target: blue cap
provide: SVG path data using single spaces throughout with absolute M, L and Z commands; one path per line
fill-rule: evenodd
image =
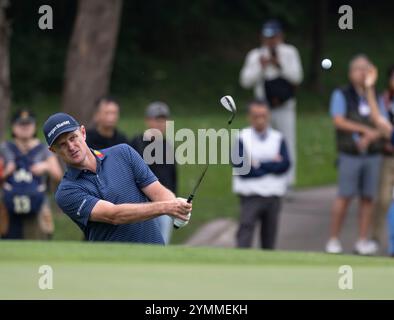
M 43 132 L 45 136 L 48 146 L 51 146 L 58 137 L 62 134 L 67 132 L 71 132 L 76 130 L 81 126 L 73 117 L 68 114 L 64 113 L 56 113 L 49 117 L 44 124 L 43 128 Z
M 273 37 L 277 35 L 282 32 L 282 27 L 279 21 L 272 19 L 274 20 L 268 20 L 263 26 L 262 31 L 262 35 L 267 38 Z

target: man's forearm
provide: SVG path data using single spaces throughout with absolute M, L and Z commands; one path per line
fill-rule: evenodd
M 302 82 L 303 76 L 303 72 L 301 62 L 299 57 L 298 54 L 294 54 L 296 55 L 290 60 L 288 60 L 282 59 L 282 64 L 281 73 L 284 78 L 294 85 L 298 85 Z
M 3 178 L 5 179 L 9 177 L 14 172 L 16 167 L 14 162 L 8 162 L 5 166 L 4 172 L 3 174 Z
M 148 198 L 152 201 L 163 201 L 174 200 L 176 197 L 170 190 L 165 187 L 158 181 L 157 181 L 142 189 L 142 190 Z
M 90 219 L 91 221 L 102 222 L 114 224 L 121 224 L 139 222 L 154 218 L 164 213 L 165 204 L 163 202 L 141 203 L 136 203 L 114 204 L 104 200 L 99 200 L 91 212 Z
M 113 215 L 115 220 L 114 223 L 117 224 L 123 224 L 128 223 L 139 222 L 155 218 L 165 213 L 163 210 L 164 206 L 162 202 L 150 202 L 152 203 L 129 204 L 121 204 L 115 205 Z
M 252 88 L 262 77 L 263 70 L 259 59 L 260 55 L 259 54 L 255 54 L 252 56 L 248 56 L 244 65 L 240 73 L 240 84 L 243 88 L 248 89 Z
M 370 129 L 372 129 L 364 125 L 358 123 L 341 117 L 342 118 L 338 118 L 334 119 L 334 123 L 337 129 L 345 131 L 353 132 L 364 133 Z
M 393 128 L 392 127 L 391 123 L 384 118 L 380 113 L 378 103 L 376 99 L 375 90 L 371 87 L 367 87 L 366 91 L 366 95 L 369 106 L 370 106 L 371 112 L 370 118 L 381 133 L 383 137 L 389 138 L 391 136 Z
M 372 120 L 375 124 L 376 125 L 378 124 L 378 120 L 380 116 L 380 114 L 374 91 L 372 87 L 368 88 L 366 88 L 366 96 L 368 103 L 370 107 L 371 113 L 371 118 Z

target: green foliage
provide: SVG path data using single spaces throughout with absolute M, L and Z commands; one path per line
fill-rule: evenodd
M 300 49 L 306 75 L 309 71 L 309 61 L 311 46 L 311 34 L 314 21 L 313 2 L 308 0 L 294 1 L 287 0 L 277 1 L 242 1 L 208 0 L 189 2 L 180 0 L 172 1 L 157 0 L 147 1 L 138 0 L 134 1 L 124 1 L 117 50 L 115 56 L 111 91 L 124 95 L 132 94 L 136 89 L 146 89 L 171 81 L 170 77 L 194 77 L 193 89 L 203 80 L 207 81 L 212 79 L 212 73 L 227 70 L 220 80 L 229 74 L 228 83 L 236 83 L 238 69 L 247 50 L 259 44 L 259 33 L 263 21 L 271 17 L 279 18 L 284 23 L 287 39 Z M 76 13 L 77 0 L 36 0 L 26 1 L 16 0 L 11 2 L 9 13 L 12 24 L 11 47 L 11 71 L 13 95 L 14 101 L 26 103 L 40 95 L 60 94 L 63 82 L 64 63 Z M 393 46 L 386 36 L 394 31 L 391 21 L 392 4 L 380 2 L 376 4 L 353 2 L 355 29 L 350 31 L 339 30 L 337 26 L 338 16 L 336 4 L 330 2 L 328 14 L 328 29 L 325 35 L 325 54 L 333 59 L 334 65 L 329 75 L 324 74 L 324 83 L 329 89 L 338 83 L 338 78 L 345 79 L 347 62 L 352 55 L 362 50 L 378 61 L 378 66 L 386 69 L 393 51 Z M 39 16 L 38 7 L 46 3 L 53 7 L 54 19 L 54 30 L 40 30 L 37 25 Z M 203 78 L 199 75 L 191 72 L 207 70 Z M 215 64 L 225 64 L 216 68 Z

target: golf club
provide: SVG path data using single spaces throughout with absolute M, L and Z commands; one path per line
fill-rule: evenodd
M 226 95 L 221 98 L 220 101 L 221 104 L 224 108 L 232 113 L 227 123 L 227 128 L 229 128 L 235 117 L 236 111 L 236 107 L 235 103 L 233 99 L 230 95 Z M 191 203 L 195 195 L 197 190 L 205 175 L 207 171 L 209 166 L 209 162 L 207 162 L 203 170 L 192 191 L 187 200 L 188 203 Z M 174 226 L 177 230 L 180 226 L 185 222 L 179 219 L 177 217 L 174 221 Z

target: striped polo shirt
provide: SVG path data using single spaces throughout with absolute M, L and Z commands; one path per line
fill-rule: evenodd
M 88 170 L 80 170 L 72 167 L 68 168 L 57 190 L 55 197 L 58 205 L 80 228 L 84 233 L 87 239 L 91 241 L 107 241 L 164 244 L 157 219 L 152 219 L 141 222 L 115 225 L 102 222 L 94 222 L 89 220 L 90 215 L 96 203 L 100 200 L 105 200 L 114 204 L 133 203 L 144 203 L 149 201 L 141 189 L 158 180 L 135 150 L 126 144 L 121 144 L 99 151 L 91 150 L 95 156 L 97 163 L 97 169 L 95 173 Z

